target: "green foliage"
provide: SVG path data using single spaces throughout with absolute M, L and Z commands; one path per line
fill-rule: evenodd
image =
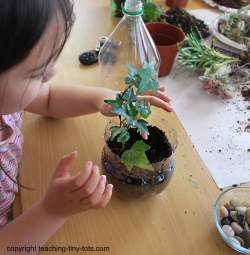
M 153 168 L 146 156 L 145 152 L 150 149 L 150 146 L 140 140 L 140 141 L 135 142 L 132 146 L 131 149 L 127 150 L 122 154 L 121 158 L 122 162 L 126 165 L 128 170 L 131 171 L 134 166 L 149 170 L 149 171 L 153 171 Z
M 213 48 L 200 41 L 195 32 L 192 32 L 186 36 L 185 45 L 179 49 L 178 60 L 183 64 L 191 68 L 199 70 L 204 73 L 204 77 L 208 77 L 213 74 L 217 72 L 221 67 L 230 64 L 238 64 L 240 59 L 231 57 L 217 51 Z
M 153 63 L 146 63 L 141 68 L 137 68 L 132 65 L 127 65 L 128 73 L 124 80 L 125 84 L 125 90 L 121 92 L 117 92 L 115 100 L 105 100 L 106 103 L 112 106 L 112 112 L 120 117 L 120 125 L 111 127 L 111 139 L 124 144 L 130 139 L 128 130 L 131 128 L 136 128 L 139 134 L 149 134 L 148 127 L 148 123 L 145 119 L 149 117 L 151 113 L 151 109 L 150 104 L 144 100 L 140 99 L 142 95 L 149 91 L 157 92 L 159 84 L 156 79 L 157 75 L 155 71 Z M 135 143 L 130 150 L 125 151 L 123 154 L 122 159 L 130 168 L 135 165 L 150 170 L 152 170 L 145 153 L 150 147 L 141 141 L 139 144 Z M 136 157 L 132 156 L 133 152 Z
M 145 22 L 154 22 L 161 21 L 162 18 L 161 17 L 164 13 L 163 9 L 158 5 L 157 4 L 152 2 L 144 1 L 144 13 L 142 17 Z
M 111 141 L 113 141 L 115 137 L 118 143 L 119 142 L 124 143 L 128 141 L 130 137 L 129 138 L 129 134 L 126 128 L 124 127 L 113 126 L 112 128 L 111 126 Z

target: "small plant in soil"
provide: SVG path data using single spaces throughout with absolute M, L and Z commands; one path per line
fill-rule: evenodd
M 109 127 L 110 137 L 106 140 L 106 144 L 111 151 L 115 156 L 107 160 L 109 152 L 105 154 L 105 148 L 104 150 L 103 161 L 105 169 L 115 177 L 116 183 L 143 186 L 159 184 L 165 181 L 169 176 L 169 172 L 164 171 L 164 169 L 152 166 L 170 157 L 173 151 L 171 146 L 164 132 L 157 127 L 149 125 L 146 119 L 151 115 L 151 108 L 150 103 L 142 99 L 141 96 L 148 91 L 157 92 L 159 84 L 155 77 L 157 77 L 153 63 L 145 63 L 140 69 L 132 65 L 127 65 L 128 73 L 124 80 L 125 86 L 124 91 L 117 92 L 115 100 L 105 100 L 106 103 L 112 106 L 112 112 L 117 115 L 117 122 Z M 144 140 L 145 133 L 149 138 Z M 113 169 L 115 164 L 117 168 L 121 169 Z M 115 161 L 120 161 L 117 165 Z M 140 192 L 144 193 L 141 188 Z

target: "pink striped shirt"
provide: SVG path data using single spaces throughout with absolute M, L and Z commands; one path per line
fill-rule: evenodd
M 4 141 L 0 141 L 0 227 L 7 223 L 9 217 L 11 212 L 11 206 L 15 198 L 15 194 L 18 190 L 17 185 L 2 171 L 4 170 L 11 178 L 15 180 L 17 179 L 19 163 L 21 157 L 22 151 L 23 136 L 20 129 L 22 124 L 23 116 L 23 112 L 13 113 L 15 114 L 6 115 L 2 115 L 3 124 L 9 126 L 12 131 L 10 136 L 6 139 Z

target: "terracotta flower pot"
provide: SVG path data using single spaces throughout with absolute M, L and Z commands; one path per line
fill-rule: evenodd
M 167 0 L 165 1 L 167 6 L 171 7 L 184 8 L 185 8 L 188 2 L 188 0 Z
M 183 31 L 179 28 L 173 25 L 172 25 L 165 23 L 155 22 L 157 23 L 149 23 L 146 25 L 149 32 L 156 45 L 161 58 L 161 63 L 159 71 L 159 77 L 165 76 L 169 74 L 170 73 L 176 56 L 178 51 L 177 44 L 182 44 L 185 38 L 185 35 Z

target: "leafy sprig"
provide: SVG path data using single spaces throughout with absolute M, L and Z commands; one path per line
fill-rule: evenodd
M 137 129 L 137 132 L 141 134 L 149 134 L 148 127 L 148 122 L 145 120 L 151 115 L 151 108 L 150 103 L 144 100 L 140 99 L 140 96 L 149 91 L 157 92 L 159 84 L 156 79 L 157 75 L 153 63 L 145 63 L 141 68 L 137 68 L 131 64 L 127 65 L 128 73 L 124 80 L 125 86 L 125 91 L 117 92 L 115 100 L 105 100 L 106 103 L 112 106 L 112 112 L 119 116 L 119 126 L 113 126 L 110 128 L 111 134 L 110 140 L 125 144 L 130 138 L 129 129 L 133 128 Z M 130 150 L 124 151 L 121 157 L 123 162 L 127 165 L 128 169 L 132 169 L 132 166 L 143 167 L 148 170 L 152 170 L 152 167 L 146 156 L 145 151 L 151 147 L 142 141 L 139 143 L 135 143 Z M 135 157 L 131 155 L 138 155 Z
M 240 59 L 235 57 L 228 56 L 218 51 L 199 40 L 199 33 L 192 32 L 186 36 L 186 40 L 184 46 L 179 48 L 178 60 L 182 64 L 190 68 L 195 70 L 199 70 L 202 74 L 200 79 L 204 81 L 204 89 L 220 95 L 224 98 L 231 98 L 231 93 L 228 85 L 230 80 L 229 75 L 236 65 L 237 67 L 240 62 Z

